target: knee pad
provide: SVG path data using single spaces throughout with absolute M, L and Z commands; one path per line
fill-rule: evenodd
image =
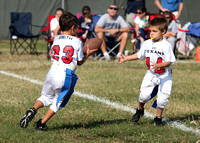
M 165 96 L 163 97 L 158 97 L 157 100 L 157 106 L 162 109 L 164 109 L 168 102 L 168 98 L 163 98 L 165 97 L 167 96 Z
M 141 94 L 140 92 L 139 100 L 141 103 L 145 103 L 148 102 L 151 97 L 150 95 Z

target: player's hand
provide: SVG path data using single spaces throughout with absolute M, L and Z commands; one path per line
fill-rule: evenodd
M 159 64 L 154 63 L 156 62 L 151 61 L 152 64 L 150 68 L 152 72 L 154 72 L 159 68 L 158 65 Z
M 52 57 L 53 55 L 53 53 L 51 49 L 49 51 L 49 56 Z
M 98 51 L 95 49 L 91 50 L 90 48 L 90 55 L 94 54 L 94 53 Z
M 96 52 L 96 49 L 91 50 L 89 46 L 90 45 L 85 46 L 87 47 L 87 49 L 86 53 L 88 57 L 93 53 Z
M 118 62 L 121 63 L 126 61 L 126 56 L 125 56 L 122 54 L 123 55 L 118 57 Z
M 90 50 L 89 45 L 86 46 L 87 48 L 86 52 L 87 58 L 90 54 Z

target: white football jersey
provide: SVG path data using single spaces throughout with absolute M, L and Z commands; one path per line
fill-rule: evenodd
M 164 39 L 163 40 L 159 42 L 155 42 L 151 39 L 149 39 L 144 42 L 141 47 L 137 54 L 138 54 L 138 58 L 141 59 L 146 58 L 146 64 L 149 70 L 150 68 L 151 70 L 151 65 L 152 65 L 151 61 L 153 61 L 155 63 L 162 63 L 167 61 L 173 63 L 176 61 L 174 54 L 172 50 L 171 45 L 169 42 Z M 161 68 L 160 68 L 154 72 L 160 74 L 165 73 L 171 73 L 171 64 L 169 67 Z
M 77 61 L 82 61 L 84 57 L 83 52 L 83 46 L 81 41 L 77 38 L 73 36 L 67 35 L 58 35 L 54 40 L 53 44 L 51 48 L 53 52 L 52 59 L 53 64 L 58 64 L 60 68 L 61 67 L 64 68 L 68 68 L 74 71 L 75 71 L 77 65 Z

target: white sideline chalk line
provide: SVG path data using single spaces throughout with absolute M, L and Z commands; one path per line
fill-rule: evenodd
M 135 109 L 132 108 L 121 104 L 116 102 L 109 101 L 109 100 L 97 97 L 91 94 L 85 94 L 78 91 L 74 91 L 74 93 L 76 96 L 91 100 L 97 102 L 103 103 L 117 109 L 121 109 L 121 110 L 133 113 L 135 113 Z M 195 133 L 196 135 L 200 136 L 200 130 L 196 129 L 191 128 L 193 127 L 188 127 L 184 124 L 181 123 L 177 121 L 168 121 L 165 119 L 167 124 L 175 128 L 183 130 L 183 131 Z M 24 80 L 40 85 L 44 85 L 42 84 L 44 83 L 37 80 L 32 79 L 25 76 L 20 76 L 13 73 L 5 72 L 7 71 L 0 70 L 0 72 L 1 74 L 13 77 Z M 154 117 L 155 116 L 147 112 L 146 111 L 144 116 L 147 118 L 153 119 Z
M 176 60 L 176 61 L 175 65 L 177 63 L 186 64 L 190 63 L 199 64 L 200 62 L 196 62 L 195 60 Z M 10 63 L 23 64 L 28 62 L 16 61 L 11 61 L 13 62 L 8 62 Z M 41 63 L 41 61 L 34 60 L 30 62 L 27 63 Z M 146 61 L 141 61 L 139 60 L 135 63 L 144 64 L 145 62 Z M 97 61 L 90 61 L 90 63 L 97 64 Z M 0 63 L 9 63 L 6 61 L 0 61 Z M 114 60 L 113 62 L 115 62 Z

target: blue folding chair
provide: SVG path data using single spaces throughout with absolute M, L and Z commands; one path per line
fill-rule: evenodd
M 96 33 L 94 31 L 96 25 L 100 17 L 99 15 L 95 14 L 92 16 L 92 24 L 90 28 L 88 29 L 89 33 L 87 39 L 94 38 L 96 37 Z
M 28 12 L 29 13 L 19 13 L 11 12 L 10 19 L 11 17 L 11 25 L 9 26 L 10 34 L 10 53 L 13 54 L 16 52 L 18 53 L 16 54 L 22 54 L 25 52 L 31 54 L 37 54 L 36 44 L 37 44 L 38 39 L 40 35 L 41 34 L 34 35 L 31 33 L 32 27 L 32 13 Z M 30 48 L 30 51 L 28 51 L 28 48 Z M 42 26 L 38 26 L 36 27 L 40 27 Z
M 180 36 L 178 33 L 178 39 L 176 45 L 178 52 L 184 55 L 188 56 L 191 55 L 189 56 L 194 56 L 195 54 L 193 53 L 192 55 L 191 51 L 194 50 L 192 49 L 198 46 L 199 44 L 200 46 L 200 22 L 195 22 L 193 23 L 189 22 L 187 23 L 186 23 L 184 27 L 178 29 L 180 33 Z M 184 35 L 181 34 L 186 34 Z
M 200 45 L 200 39 L 199 41 L 200 37 L 200 22 L 193 22 L 195 23 L 191 23 L 188 28 L 189 31 L 188 34 L 189 37 L 187 38 L 191 38 L 190 39 L 195 46 Z

